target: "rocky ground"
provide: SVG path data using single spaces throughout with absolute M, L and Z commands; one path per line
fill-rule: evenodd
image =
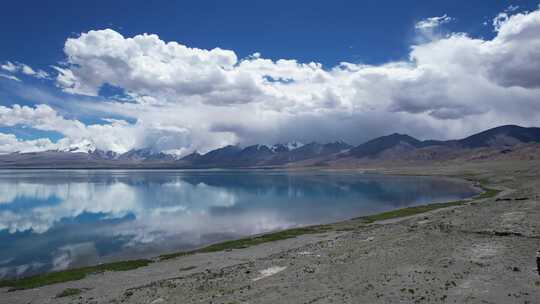
M 90 276 L 82 280 L 47 286 L 35 289 L 10 292 L 6 289 L 0 290 L 0 303 L 223 303 L 227 304 L 238 303 L 540 303 L 540 277 L 536 263 L 536 253 L 540 248 L 540 161 L 514 161 L 509 162 L 457 164 L 389 169 L 378 169 L 388 173 L 446 175 L 486 179 L 491 187 L 503 190 L 497 197 L 474 201 L 465 205 L 436 210 L 428 213 L 366 225 L 357 220 L 334 224 L 329 232 L 302 236 L 243 249 L 223 252 L 198 254 L 155 263 L 132 271 L 104 273 Z M 76 295 L 56 297 L 68 288 L 73 288 L 82 292 Z

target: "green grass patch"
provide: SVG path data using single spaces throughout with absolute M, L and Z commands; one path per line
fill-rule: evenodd
M 63 271 L 54 272 L 33 276 L 18 279 L 6 280 L 0 280 L 0 287 L 10 287 L 10 291 L 25 289 L 29 289 L 47 285 L 83 279 L 85 277 L 90 274 L 101 273 L 107 271 L 126 271 L 146 266 L 153 261 L 141 259 L 140 260 L 122 261 L 75 269 L 71 269 Z
M 69 288 L 65 289 L 60 293 L 56 295 L 56 298 L 66 297 L 70 296 L 74 296 L 79 294 L 82 293 L 82 290 L 77 288 Z
M 482 199 L 494 197 L 497 195 L 502 191 L 500 190 L 488 188 L 483 188 L 484 190 L 485 191 L 473 197 L 473 199 Z
M 470 178 L 465 178 L 470 181 L 475 181 L 479 184 L 476 185 L 481 188 L 484 191 L 472 198 L 476 200 L 489 198 L 497 196 L 501 191 L 501 190 L 491 188 L 486 185 L 490 184 L 488 179 L 476 179 L 469 177 Z
M 476 200 L 480 199 L 484 199 L 494 197 L 498 195 L 501 191 L 501 190 L 490 188 L 485 186 L 486 182 L 482 182 L 481 180 L 480 185 L 480 186 L 483 191 L 483 192 L 473 197 L 473 199 L 477 199 Z
M 431 211 L 437 209 L 449 207 L 462 205 L 468 201 L 464 200 L 461 200 L 459 201 L 455 201 L 443 203 L 435 203 L 427 205 L 423 205 L 399 209 L 381 213 L 360 217 L 354 219 L 361 220 L 367 223 L 372 223 L 378 221 L 410 216 Z
M 233 249 L 241 249 L 265 243 L 270 242 L 292 238 L 302 235 L 326 232 L 330 229 L 328 226 L 320 225 L 316 226 L 296 228 L 270 233 L 259 236 L 250 237 L 213 244 L 196 250 L 175 253 L 167 254 L 159 256 L 160 260 L 165 260 L 189 255 L 199 253 L 206 253 L 215 252 Z

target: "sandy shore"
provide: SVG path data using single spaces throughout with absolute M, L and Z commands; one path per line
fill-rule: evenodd
M 382 172 L 397 174 L 444 175 L 488 180 L 489 186 L 503 191 L 496 197 L 474 201 L 461 206 L 446 208 L 408 217 L 367 224 L 357 219 L 331 225 L 332 229 L 324 233 L 304 235 L 295 238 L 262 244 L 244 249 L 198 254 L 153 263 L 148 266 L 124 272 L 108 272 L 89 276 L 82 280 L 11 292 L 6 288 L 0 289 L 0 303 L 219 303 L 492 303 L 540 303 L 540 278 L 536 263 L 536 253 L 540 248 L 540 162 L 516 161 L 512 162 L 480 163 L 424 167 L 378 168 Z M 56 296 L 70 287 L 79 290 L 80 294 L 62 297 Z

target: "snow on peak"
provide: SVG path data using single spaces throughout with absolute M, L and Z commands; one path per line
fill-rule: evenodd
M 184 148 L 179 148 L 181 149 L 175 149 L 163 150 L 161 153 L 172 156 L 173 158 L 177 160 L 180 159 L 185 156 L 188 155 L 188 150 Z
M 291 141 L 293 142 L 288 142 L 286 145 L 289 150 L 293 150 L 301 147 L 305 145 L 304 144 L 300 142 L 296 141 Z
M 95 145 L 92 141 L 85 139 L 84 140 L 78 143 L 69 145 L 69 146 L 61 150 L 65 152 L 80 153 L 89 153 L 93 152 L 97 149 Z
M 293 142 L 290 142 L 282 144 L 276 144 L 269 148 L 274 152 L 278 152 L 289 151 L 302 147 L 304 144 L 301 143 L 296 141 L 291 141 Z

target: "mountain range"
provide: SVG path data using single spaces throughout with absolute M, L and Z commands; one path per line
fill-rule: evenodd
M 540 149 L 540 128 L 533 127 L 527 128 L 514 125 L 506 125 L 487 130 L 459 140 L 420 140 L 405 134 L 393 134 L 376 138 L 356 146 L 339 141 L 324 144 L 315 142 L 303 145 L 297 142 L 270 146 L 262 145 L 255 145 L 244 147 L 230 145 L 201 154 L 196 152 L 180 158 L 176 156 L 148 148 L 132 150 L 122 154 L 95 149 L 88 143 L 63 151 L 51 151 L 27 153 L 15 153 L 0 155 L 0 168 L 245 168 L 262 167 L 266 168 L 304 166 L 321 166 L 344 165 L 355 163 L 363 164 L 391 162 L 408 162 L 501 159 L 527 159 L 536 158 Z

